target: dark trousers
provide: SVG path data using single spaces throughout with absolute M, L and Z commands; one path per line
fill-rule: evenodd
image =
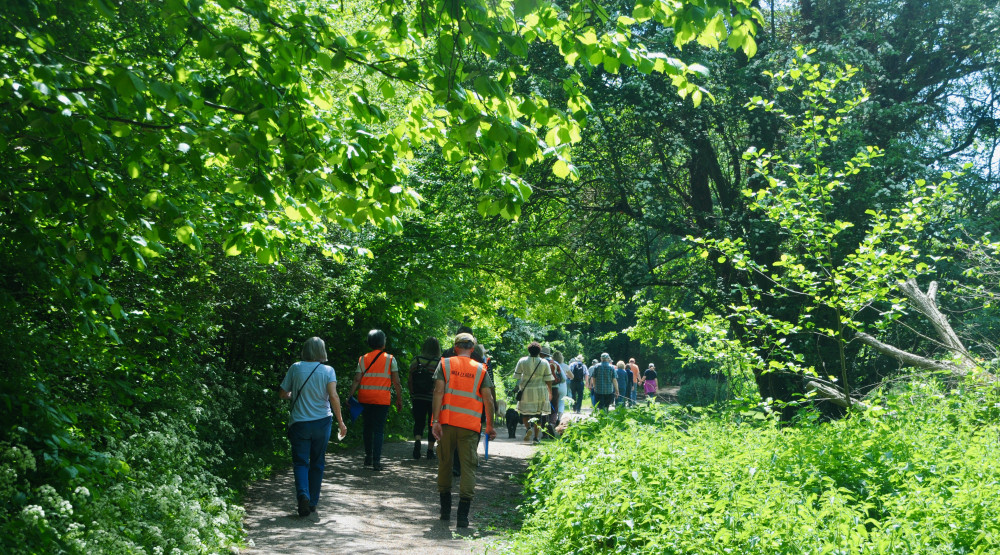
M 317 505 L 325 467 L 325 452 L 331 435 L 332 425 L 332 416 L 317 420 L 293 423 L 289 428 L 288 435 L 290 441 L 293 463 L 293 472 L 297 498 L 301 495 L 306 495 L 309 499 L 309 503 L 313 508 Z
M 432 437 L 430 433 L 432 412 L 432 401 L 428 400 L 412 399 L 412 412 L 414 420 L 414 424 L 413 433 L 414 437 L 423 437 L 425 425 L 428 431 L 428 437 Z
M 584 397 L 584 385 L 582 381 L 579 382 L 571 381 L 569 385 L 571 395 L 574 401 L 574 412 L 580 413 Z
M 608 394 L 595 394 L 597 403 L 596 408 L 600 410 L 607 410 L 614 400 L 615 396 L 613 392 Z
M 389 405 L 363 404 L 363 410 L 362 414 L 363 424 L 363 439 L 366 458 L 371 456 L 373 461 L 378 462 L 381 460 L 381 456 L 384 439 L 384 431 L 388 413 Z

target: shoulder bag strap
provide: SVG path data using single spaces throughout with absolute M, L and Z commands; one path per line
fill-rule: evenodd
M 318 368 L 323 362 L 319 362 L 314 368 L 302 385 L 296 393 L 292 400 L 290 408 L 290 415 L 295 405 L 302 391 L 309 380 Z
M 366 372 L 371 368 L 378 359 L 384 352 L 385 351 L 379 351 L 379 352 L 369 365 L 366 367 L 362 374 L 362 378 Z
M 529 379 L 525 381 L 525 385 L 527 385 L 533 377 L 537 371 L 540 366 L 540 364 L 538 365 L 536 365 L 536 367 L 532 373 L 529 377 Z M 543 362 L 540 359 L 539 363 Z

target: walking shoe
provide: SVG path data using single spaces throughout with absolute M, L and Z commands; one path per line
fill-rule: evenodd
M 435 453 L 433 449 L 429 448 L 427 451 L 426 458 L 429 460 L 436 460 L 437 458 Z
M 297 507 L 299 516 L 302 517 L 308 516 L 310 513 L 309 497 L 304 494 L 300 494 L 297 499 L 298 503 L 298 507 Z
M 421 455 L 421 441 L 419 440 L 415 440 L 413 451 L 413 458 L 415 459 L 419 459 Z
M 381 462 L 376 460 L 373 464 L 373 470 L 377 472 L 381 472 L 383 470 L 383 466 Z
M 370 455 L 366 455 L 364 459 L 364 463 L 363 463 L 365 467 L 370 466 L 372 466 L 372 458 Z

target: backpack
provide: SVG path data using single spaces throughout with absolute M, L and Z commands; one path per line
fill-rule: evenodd
M 570 365 L 570 370 L 573 374 L 572 382 L 575 384 L 580 384 L 583 382 L 585 370 L 585 367 L 581 361 L 576 361 Z
M 563 381 L 564 376 L 558 363 L 551 359 L 549 359 L 549 365 L 553 380 L 551 385 L 554 386 L 561 384 Z
M 412 373 L 412 378 L 413 390 L 415 394 L 432 394 L 434 390 L 434 385 L 433 374 L 437 365 L 437 361 L 420 356 L 416 359 L 417 364 Z

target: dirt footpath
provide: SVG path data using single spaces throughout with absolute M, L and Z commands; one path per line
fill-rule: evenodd
M 484 461 L 484 444 L 479 445 L 480 464 L 477 474 L 477 487 L 470 518 L 470 528 L 459 531 L 455 526 L 458 498 L 458 478 L 453 485 L 454 505 L 449 523 L 439 520 L 439 497 L 436 484 L 437 462 L 412 458 L 412 442 L 384 445 L 383 459 L 384 471 L 378 473 L 362 466 L 363 450 L 359 448 L 341 453 L 327 453 L 325 477 L 317 512 L 305 518 L 297 516 L 291 467 L 272 479 L 251 486 L 246 501 L 246 529 L 253 546 L 243 551 L 249 554 L 371 554 L 411 552 L 415 555 L 496 553 L 501 533 L 521 527 L 515 508 L 519 501 L 520 486 L 511 478 L 525 470 L 534 448 L 518 439 L 507 439 L 507 429 L 498 429 L 498 438 L 489 444 L 489 460 Z M 524 436 L 522 426 L 517 436 Z

